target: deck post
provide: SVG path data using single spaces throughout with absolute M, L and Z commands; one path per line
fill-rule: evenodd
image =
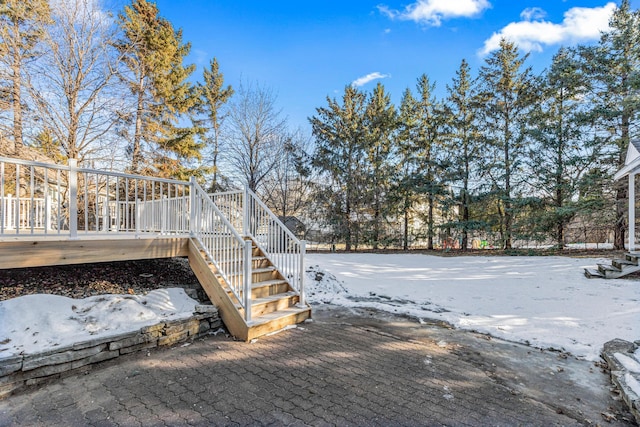
M 628 246 L 628 250 L 632 253 L 635 249 L 635 173 L 631 172 L 628 176 L 629 178 L 628 201 L 629 205 L 628 212 L 628 237 L 629 241 Z
M 305 267 L 304 262 L 306 251 L 306 241 L 302 240 L 300 243 L 300 252 L 299 257 L 300 255 L 299 264 L 300 273 L 299 282 L 299 302 L 301 306 L 305 305 L 305 301 L 306 297 L 305 292 L 305 286 L 304 282 L 305 274 Z
M 243 205 L 243 235 L 245 236 L 249 236 L 249 209 L 250 211 L 249 202 L 249 193 L 248 188 L 246 185 L 244 188 L 244 193 L 243 198 L 244 196 Z
M 77 205 L 78 200 L 77 175 L 77 159 L 69 159 L 69 222 L 70 239 L 77 239 L 78 225 L 78 221 L 77 214 L 78 216 Z
M 247 323 L 251 321 L 251 311 L 252 299 L 251 295 L 252 291 L 252 248 L 253 245 L 252 240 L 244 240 L 243 281 L 243 300 L 245 312 L 245 319 Z
M 190 176 L 189 195 L 190 196 L 189 203 L 189 213 L 190 211 L 189 220 L 189 228 L 190 236 L 194 237 L 194 231 L 197 227 L 196 220 L 196 180 L 194 176 Z

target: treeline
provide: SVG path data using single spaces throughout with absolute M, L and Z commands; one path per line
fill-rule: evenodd
M 341 100 L 331 99 L 310 119 L 317 146 L 310 163 L 321 173 L 313 210 L 337 241 L 345 243 L 347 251 L 359 245 L 373 247 L 400 245 L 406 247 L 421 236 L 429 249 L 434 247 L 434 236 L 450 236 L 468 249 L 471 236 L 494 236 L 495 245 L 508 249 L 517 241 L 555 242 L 559 248 L 564 247 L 568 225 L 580 221 L 588 230 L 587 241 L 597 229 L 613 229 L 615 248 L 624 247 L 627 182 L 613 182 L 612 175 L 623 165 L 629 140 L 637 135 L 640 100 L 640 15 L 624 0 L 611 18 L 609 31 L 594 45 L 560 49 L 543 75 L 535 75 L 516 45 L 504 39 L 475 75 L 464 59 L 451 82 L 446 87 L 446 96 L 438 100 L 434 93 L 435 85 L 426 74 L 419 77 L 414 88 L 406 89 L 397 108 L 381 83 L 370 94 L 348 85 Z M 410 221 L 421 218 L 422 229 L 411 228 Z
M 407 248 L 419 240 L 431 248 L 450 238 L 469 248 L 472 238 L 492 237 L 492 242 L 507 249 L 519 241 L 553 242 L 563 247 L 569 226 L 581 223 L 585 241 L 598 230 L 613 229 L 615 248 L 624 247 L 627 184 L 612 182 L 613 173 L 622 165 L 629 140 L 637 135 L 640 98 L 640 15 L 624 0 L 611 18 L 610 28 L 595 45 L 560 49 L 543 75 L 535 75 L 515 45 L 504 40 L 475 73 L 464 60 L 441 98 L 436 97 L 435 84 L 425 74 L 404 92 L 397 107 L 381 83 L 370 93 L 348 85 L 341 99 L 328 98 L 310 119 L 314 146 L 300 130 L 291 130 L 271 90 L 257 83 L 243 82 L 234 88 L 226 84 L 215 57 L 196 79 L 196 66 L 184 63 L 191 46 L 150 0 L 135 0 L 113 15 L 99 8 L 99 2 L 87 0 L 7 0 L 0 2 L 0 148 L 9 145 L 15 155 L 28 145 L 63 163 L 74 157 L 86 166 L 107 167 L 137 173 L 184 179 L 193 174 L 215 192 L 241 182 L 260 194 L 281 218 L 298 217 L 320 238 L 352 248 L 398 246 Z

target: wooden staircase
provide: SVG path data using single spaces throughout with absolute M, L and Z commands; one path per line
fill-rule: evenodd
M 203 288 L 211 300 L 218 308 L 222 319 L 229 332 L 237 338 L 246 341 L 280 330 L 288 326 L 303 322 L 311 317 L 311 309 L 307 304 L 301 305 L 299 295 L 293 289 L 287 280 L 272 264 L 262 251 L 254 243 L 252 251 L 251 304 L 251 321 L 245 321 L 245 310 L 237 299 L 212 261 L 197 240 L 192 238 L 189 244 L 189 253 L 188 257 L 191 267 Z M 238 272 L 230 274 L 243 274 Z
M 599 264 L 597 270 L 586 268 L 584 273 L 587 278 L 598 278 L 613 279 L 625 276 L 635 272 L 640 271 L 639 258 L 640 260 L 640 253 L 626 253 L 624 259 L 613 259 L 611 265 Z

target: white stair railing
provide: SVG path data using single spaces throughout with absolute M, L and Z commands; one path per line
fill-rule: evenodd
M 192 225 L 192 234 L 198 241 L 209 258 L 216 267 L 218 272 L 223 280 L 227 285 L 244 311 L 246 321 L 251 322 L 251 286 L 252 264 L 252 244 L 250 240 L 246 240 L 239 234 L 231 223 L 192 177 L 191 183 L 193 187 L 191 219 Z
M 292 287 L 299 295 L 301 304 L 305 303 L 304 284 L 304 258 L 306 250 L 306 242 L 298 239 L 280 219 L 257 197 L 253 191 L 247 189 L 243 191 L 234 191 L 222 193 L 216 193 L 208 195 L 232 223 L 237 230 L 243 230 L 244 235 L 252 237 L 271 262 L 284 276 Z

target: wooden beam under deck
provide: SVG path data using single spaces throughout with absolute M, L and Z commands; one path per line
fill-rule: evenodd
M 92 263 L 187 256 L 189 252 L 189 239 L 185 237 L 161 237 L 128 239 L 122 238 L 109 239 L 108 236 L 101 236 L 90 239 L 86 238 L 75 240 L 34 240 L 38 237 L 7 241 L 0 241 L 0 269 L 21 268 L 60 265 Z

